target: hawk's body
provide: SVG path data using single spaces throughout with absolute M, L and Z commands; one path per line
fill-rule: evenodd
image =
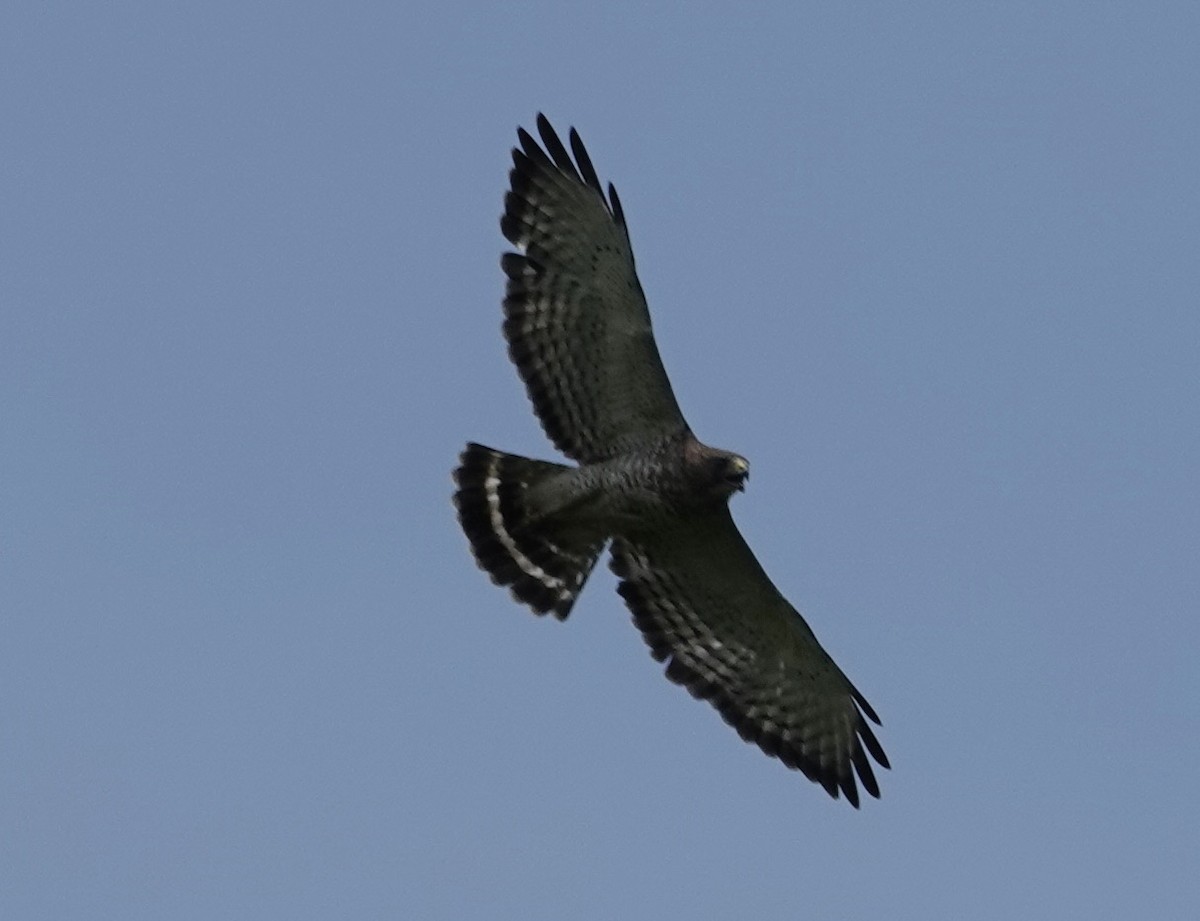
M 469 444 L 455 473 L 458 515 L 481 567 L 536 612 L 566 617 L 605 545 L 611 541 L 613 571 L 622 579 L 619 589 L 655 658 L 667 662 L 667 676 L 714 704 L 743 737 L 858 806 L 857 779 L 873 797 L 880 794 L 867 753 L 886 768 L 888 761 L 863 716 L 877 723 L 876 714 L 816 641 L 806 623 L 771 583 L 731 520 L 727 500 L 744 487 L 749 465 L 738 455 L 705 446 L 695 438 L 680 412 L 658 354 L 619 199 L 610 183 L 607 197 L 577 133 L 569 133 L 573 159 L 543 116 L 537 122 L 545 150 L 522 129 L 501 225 L 506 238 L 523 250 L 501 260 L 508 279 L 503 332 L 544 430 L 579 467 L 541 462 Z

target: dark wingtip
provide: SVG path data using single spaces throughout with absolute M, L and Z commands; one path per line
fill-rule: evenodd
M 874 733 L 866 723 L 861 723 L 858 728 L 858 734 L 867 750 L 875 760 L 879 764 L 886 769 L 890 769 L 891 767 L 889 760 Z
M 863 695 L 857 689 L 851 686 L 851 694 L 857 704 L 867 718 L 877 725 L 881 725 L 881 721 L 876 712 Z
M 537 127 L 546 151 L 558 169 L 577 180 L 582 181 L 576 166 L 549 120 L 540 112 L 537 119 Z
M 570 145 L 584 182 L 588 186 L 600 195 L 603 200 L 604 194 L 603 187 L 589 155 L 576 129 L 572 127 L 569 133 L 569 139 Z
M 608 185 L 608 192 L 611 211 L 617 223 L 622 226 L 626 226 L 626 221 L 622 206 L 614 184 L 610 182 Z
M 518 127 L 517 131 L 520 144 L 520 148 L 513 148 L 513 155 L 514 165 L 520 170 L 523 166 L 520 157 L 523 153 L 530 161 L 549 166 L 553 165 L 547 154 L 533 137 L 523 127 Z
M 865 790 L 876 799 L 880 798 L 880 790 L 869 760 L 860 745 L 855 745 L 851 755 L 851 759 L 855 770 Z

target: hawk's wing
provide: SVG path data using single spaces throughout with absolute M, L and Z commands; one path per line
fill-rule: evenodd
M 622 580 L 619 589 L 656 660 L 667 661 L 667 677 L 687 687 L 694 696 L 710 700 L 741 736 L 823 786 L 835 799 L 841 791 L 856 808 L 860 801 L 855 777 L 872 797 L 880 794 L 867 752 L 885 769 L 889 764 L 865 717 L 878 724 L 876 713 L 818 643 L 805 621 L 770 581 L 736 527 L 726 507 L 680 519 L 650 534 L 614 539 L 612 569 Z
M 507 253 L 502 262 L 507 279 L 504 330 L 511 354 L 546 433 L 563 453 L 584 463 L 603 460 L 687 429 L 653 339 L 647 303 L 636 275 L 627 227 L 615 188 L 609 184 L 607 198 L 578 134 L 572 129 L 569 136 L 574 161 L 544 116 L 538 115 L 537 124 L 545 150 L 523 129 L 519 129 L 520 149 L 515 149 L 501 228 L 507 239 L 523 250 L 523 254 Z

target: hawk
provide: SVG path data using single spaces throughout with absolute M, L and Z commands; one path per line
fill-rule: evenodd
M 656 660 L 666 663 L 665 676 L 712 704 L 744 739 L 858 808 L 858 783 L 874 798 L 880 794 L 871 759 L 886 769 L 890 764 L 868 721 L 879 724 L 878 715 L 818 642 L 807 623 L 771 582 L 730 517 L 729 499 L 745 489 L 750 467 L 745 457 L 700 443 L 682 416 L 654 341 L 647 304 L 637 276 L 626 219 L 614 185 L 604 187 L 576 130 L 569 131 L 570 152 L 540 113 L 536 122 L 542 144 L 520 128 L 501 223 L 502 234 L 519 250 L 501 257 L 506 281 L 503 330 L 511 356 L 546 435 L 575 466 L 524 458 L 469 442 L 454 473 L 457 515 L 479 566 L 534 612 L 566 618 L 606 545 L 623 599 Z

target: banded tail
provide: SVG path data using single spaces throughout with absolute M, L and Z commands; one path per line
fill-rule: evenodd
M 453 497 L 460 523 L 469 540 L 475 560 L 497 585 L 509 587 L 513 597 L 529 606 L 537 614 L 553 613 L 559 620 L 566 618 L 606 542 L 584 541 L 571 535 L 566 523 L 541 514 L 526 501 L 529 488 L 572 468 L 501 452 L 470 442 L 460 457 L 460 465 L 453 473 L 458 488 Z

